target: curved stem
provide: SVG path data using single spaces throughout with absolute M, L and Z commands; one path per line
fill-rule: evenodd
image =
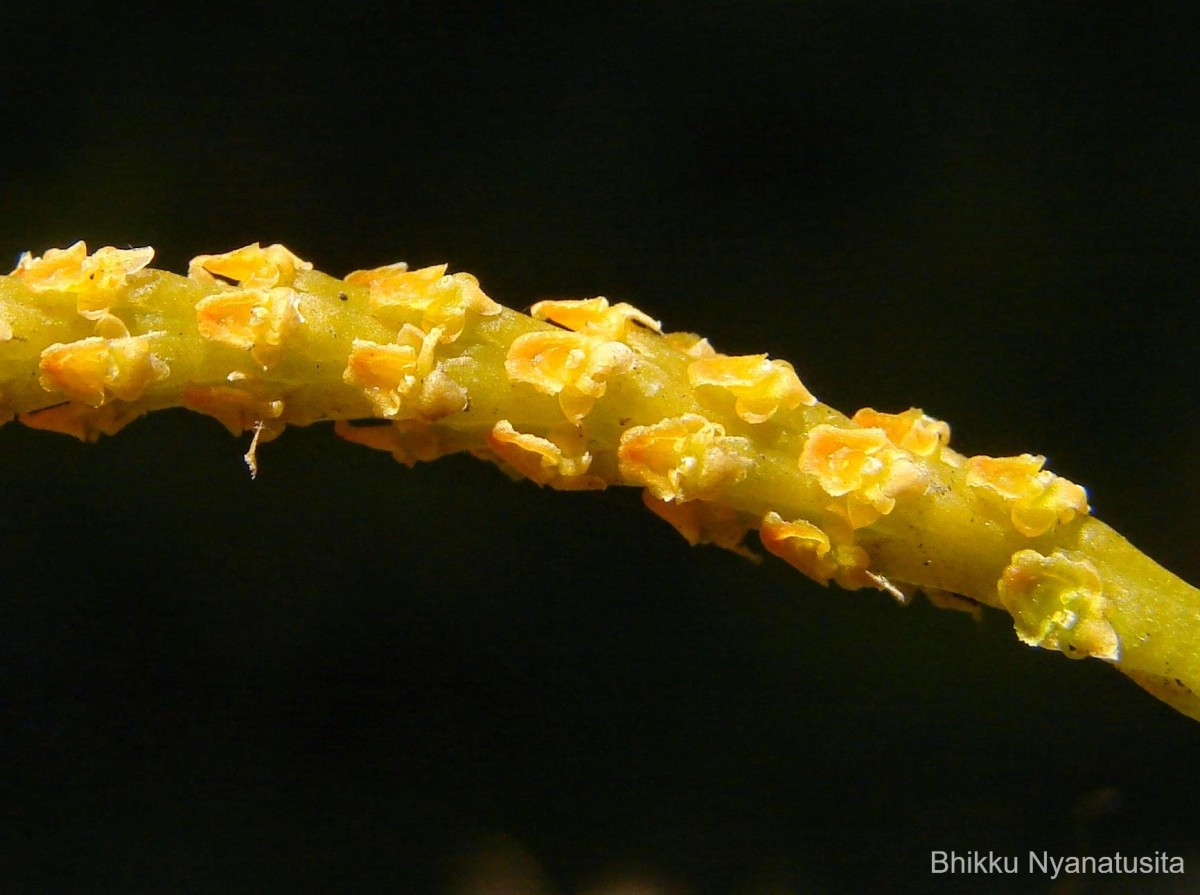
M 0 423 L 13 420 L 91 440 L 158 408 L 184 406 L 218 419 L 233 432 L 255 431 L 248 461 L 255 470 L 255 451 L 289 426 L 335 420 L 338 435 L 389 452 L 409 464 L 465 450 L 551 488 L 582 489 L 624 485 L 644 488 L 646 504 L 694 543 L 712 543 L 745 553 L 744 536 L 757 529 L 764 547 L 823 584 L 880 588 L 906 600 L 919 588 L 941 602 L 985 604 L 1011 613 L 1018 636 L 1028 644 L 1111 662 L 1152 693 L 1194 718 L 1200 716 L 1200 592 L 1152 562 L 1106 525 L 1089 516 L 1084 490 L 1048 472 L 1041 457 L 964 457 L 949 448 L 949 427 L 915 409 L 889 414 L 864 408 L 849 418 L 811 396 L 788 364 L 762 356 L 726 357 L 692 334 L 668 333 L 635 308 L 602 300 L 539 303 L 528 316 L 493 303 L 470 275 L 392 265 L 338 279 L 316 271 L 279 245 L 195 258 L 186 277 L 147 268 L 150 249 L 87 251 L 79 245 L 25 257 L 11 276 L 0 277 Z

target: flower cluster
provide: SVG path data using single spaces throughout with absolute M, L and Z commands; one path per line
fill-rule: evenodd
M 355 271 L 346 277 L 346 284 L 368 287 L 371 310 L 379 319 L 400 324 L 412 313 L 421 313 L 420 328 L 429 332 L 438 329 L 441 343 L 454 342 L 461 333 L 469 312 L 490 317 L 500 314 L 503 308 L 483 292 L 476 278 L 466 273 L 446 274 L 447 264 L 437 265 L 409 271 L 405 263 L 401 262 L 373 269 Z
M 42 353 L 39 369 L 42 387 L 49 391 L 56 391 L 92 407 L 99 407 L 114 397 L 126 401 L 135 401 L 150 384 L 166 378 L 169 374 L 169 366 L 151 350 L 154 336 L 150 334 L 110 339 L 91 337 L 64 344 L 53 344 Z
M 508 420 L 499 420 L 488 434 L 488 445 L 493 453 L 523 476 L 541 485 L 547 485 L 558 490 L 598 490 L 606 487 L 605 481 L 600 477 L 588 474 L 592 458 L 581 429 L 566 424 L 549 432 L 545 437 L 517 431 Z
M 263 247 L 256 243 L 219 255 L 199 255 L 189 262 L 189 278 L 217 288 L 217 292 L 200 300 L 196 306 L 197 327 L 202 337 L 240 350 L 249 350 L 255 361 L 266 370 L 277 364 L 281 356 L 284 339 L 292 328 L 303 321 L 299 293 L 291 286 L 298 271 L 309 271 L 313 267 L 279 244 Z
M 506 374 L 514 382 L 528 384 L 543 394 L 557 396 L 563 414 L 571 423 L 578 423 L 590 412 L 597 399 L 603 396 L 611 379 L 631 369 L 635 359 L 634 352 L 624 343 L 584 332 L 580 333 L 552 330 L 522 334 L 512 341 L 505 363 Z
M 29 252 L 23 252 L 11 276 L 19 279 L 35 292 L 61 291 L 81 295 L 111 292 L 124 286 L 128 276 L 145 268 L 154 257 L 154 250 L 150 246 L 122 250 L 108 245 L 89 255 L 85 241 L 79 241 L 65 249 L 49 249 L 41 256 L 34 256 Z
M 343 376 L 347 384 L 361 388 L 381 417 L 390 419 L 412 416 L 428 421 L 433 421 L 463 410 L 467 405 L 467 391 L 446 373 L 444 366 L 436 360 L 435 352 L 441 335 L 439 327 L 427 332 L 411 324 L 404 324 L 393 343 L 381 343 L 360 339 L 354 339 Z
M 279 243 L 263 247 L 258 242 L 221 254 L 196 256 L 189 262 L 188 275 L 191 279 L 210 285 L 214 284 L 229 285 L 247 289 L 265 289 L 292 284 L 298 272 L 313 270 L 313 264 L 301 259 Z
M 845 588 L 880 587 L 880 578 L 868 572 L 869 557 L 865 550 L 853 544 L 850 538 L 842 536 L 832 539 L 828 533 L 805 519 L 786 521 L 777 513 L 771 510 L 761 521 L 760 538 L 765 548 L 820 584 L 827 585 L 831 579 Z M 837 534 L 839 526 L 833 529 Z
M 530 310 L 530 315 L 536 319 L 549 321 L 573 332 L 584 332 L 607 339 L 620 340 L 625 337 L 628 323 L 632 321 L 659 334 L 662 324 L 630 304 L 622 302 L 612 306 L 604 296 L 590 299 L 576 300 L 548 300 L 535 303 Z
M 724 427 L 696 414 L 686 414 L 679 417 L 665 419 L 652 425 L 632 427 L 622 435 L 618 451 L 619 471 L 625 481 L 645 486 L 660 501 L 681 502 L 699 499 L 712 499 L 725 489 L 745 478 L 751 466 L 752 446 L 747 438 L 726 435 Z
M 253 431 L 246 459 L 253 475 L 256 447 L 292 426 L 330 420 L 343 439 L 387 451 L 407 465 L 466 450 L 536 484 L 567 491 L 637 485 L 647 506 L 693 543 L 710 543 L 754 558 L 743 540 L 755 528 L 765 548 L 821 584 L 878 588 L 904 601 L 920 587 L 939 605 L 1004 607 L 1025 643 L 1119 663 L 1138 683 L 1194 717 L 1200 717 L 1195 639 L 1187 628 L 1197 618 L 1198 592 L 1151 563 L 1089 513 L 1085 489 L 1047 471 L 1042 456 L 966 457 L 949 448 L 950 427 L 915 407 L 896 414 L 863 407 L 850 420 L 816 401 L 790 364 L 761 354 L 725 357 L 692 332 L 663 333 L 659 322 L 631 305 L 602 299 L 539 301 L 528 316 L 501 308 L 469 274 L 395 264 L 354 272 L 343 281 L 322 273 L 281 245 L 254 245 L 192 259 L 187 278 L 148 268 L 153 249 L 104 247 L 91 254 L 82 243 L 22 257 L 11 275 L 0 277 L 0 418 L 89 440 L 115 431 L 150 410 L 181 405 L 213 417 L 232 432 Z
M 744 539 L 755 524 L 755 518 L 724 505 L 700 500 L 682 502 L 661 500 L 648 489 L 642 491 L 643 504 L 652 512 L 669 523 L 693 546 L 700 544 L 710 544 L 736 553 L 755 562 L 761 561 L 761 556 L 755 553 L 744 545 Z
M 905 451 L 895 445 L 882 428 L 848 428 L 821 423 L 811 429 L 803 447 L 799 463 L 801 471 L 815 477 L 823 490 L 832 497 L 845 498 L 831 507 L 855 529 L 865 527 L 893 510 L 898 495 L 924 489 L 925 477 L 920 468 Z
M 65 249 L 50 249 L 39 257 L 25 251 L 11 275 L 35 294 L 58 293 L 75 296 L 75 313 L 94 324 L 95 335 L 68 342 L 56 342 L 45 347 L 38 357 L 38 384 L 47 392 L 61 394 L 68 401 L 24 418 L 33 427 L 59 431 L 89 440 L 102 433 L 114 432 L 144 411 L 130 407 L 114 408 L 112 401 L 135 402 L 149 386 L 170 376 L 169 364 L 155 350 L 159 332 L 131 336 L 125 323 L 111 311 L 130 279 L 153 259 L 153 248 L 118 249 L 107 245 L 90 254 L 82 240 Z M 0 344 L 15 338 L 11 322 L 0 315 Z M 11 418 L 12 414 L 4 411 L 0 419 Z
M 852 421 L 862 427 L 882 429 L 891 443 L 921 457 L 934 459 L 940 456 L 949 443 L 951 433 L 949 425 L 926 414 L 920 408 L 913 408 L 898 414 L 877 411 L 872 408 L 862 408 L 853 415 Z
M 780 360 L 769 360 L 766 354 L 743 356 L 715 355 L 696 359 L 688 366 L 687 375 L 692 387 L 709 386 L 720 388 L 730 393 L 735 398 L 735 411 L 740 418 L 752 424 L 762 423 L 772 418 L 780 408 L 794 409 L 802 404 L 808 406 L 816 405 L 817 400 L 801 382 L 791 364 Z
M 551 300 L 539 302 L 531 309 L 531 316 L 560 325 L 565 330 L 548 330 L 523 334 L 512 341 L 504 367 L 511 381 L 530 385 L 543 394 L 557 397 L 564 416 L 572 423 L 579 423 L 591 410 L 597 400 L 604 395 L 611 380 L 633 368 L 637 354 L 623 340 L 631 321 L 655 332 L 662 331 L 659 323 L 627 303 L 612 305 L 603 297 L 584 300 Z
M 1086 515 L 1089 511 L 1086 489 L 1043 468 L 1045 457 L 1023 454 L 1018 456 L 997 458 L 976 455 L 966 461 L 968 485 L 989 489 L 1011 502 L 1010 516 L 1015 529 L 1029 537 L 1036 537 L 1046 533 L 1059 524 L 1069 523 L 1076 515 Z
M 463 445 L 456 443 L 449 433 L 418 420 L 396 420 L 385 426 L 356 426 L 345 420 L 337 420 L 334 425 L 335 434 L 350 442 L 390 453 L 396 461 L 410 467 L 419 462 L 430 462 L 463 449 Z
M 123 249 L 106 246 L 89 255 L 85 241 L 79 241 L 65 249 L 49 249 L 41 256 L 34 256 L 29 252 L 23 252 L 11 274 L 37 293 L 58 292 L 75 295 L 77 314 L 96 323 L 96 335 L 107 337 L 129 336 L 129 330 L 121 320 L 110 312 L 119 291 L 126 286 L 128 278 L 145 268 L 154 257 L 154 249 L 150 247 Z M 0 342 L 12 333 L 0 319 Z
M 1015 552 L 998 583 L 1000 602 L 1012 615 L 1018 637 L 1029 645 L 1059 650 L 1074 658 L 1092 656 L 1111 661 L 1120 660 L 1121 641 L 1106 614 L 1108 605 L 1100 577 L 1094 565 L 1080 554 L 1059 548 L 1047 557 L 1029 548 Z
M 254 360 L 267 370 L 277 364 L 282 354 L 283 341 L 291 328 L 302 319 L 299 309 L 299 297 L 296 291 L 288 287 L 256 287 L 221 292 L 202 299 L 196 304 L 197 326 L 201 337 L 238 349 L 249 350 Z

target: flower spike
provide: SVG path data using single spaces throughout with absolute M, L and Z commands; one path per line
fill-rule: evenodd
M 657 320 L 627 303 L 597 298 L 537 302 L 528 316 L 500 306 L 468 274 L 398 263 L 354 272 L 342 280 L 325 274 L 281 245 L 252 245 L 192 259 L 186 277 L 149 268 L 152 248 L 89 250 L 83 242 L 21 257 L 12 273 L 0 277 L 0 419 L 90 440 L 114 433 L 146 413 L 179 405 L 213 418 L 233 433 L 253 432 L 246 458 L 253 474 L 262 464 L 261 447 L 292 426 L 328 421 L 348 441 L 385 451 L 407 466 L 462 451 L 495 463 L 512 475 L 561 491 L 637 486 L 647 507 L 694 544 L 708 543 L 756 558 L 744 539 L 755 529 L 764 548 L 822 585 L 881 590 L 905 602 L 920 589 L 939 607 L 1004 610 L 1024 644 L 1109 663 L 1181 711 L 1200 720 L 1200 591 L 1163 570 L 1091 514 L 1085 489 L 1049 471 L 1042 455 L 966 456 L 949 447 L 950 427 L 916 407 L 892 413 L 863 407 L 850 418 L 817 400 L 787 362 L 760 354 L 725 357 L 697 334 L 664 331 Z

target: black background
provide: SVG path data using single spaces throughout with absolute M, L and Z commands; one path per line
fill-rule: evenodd
M 1052 891 L 1045 878 L 931 877 L 930 850 L 1188 855 L 1186 878 L 1086 880 L 1054 892 L 1200 892 L 1200 730 L 1104 666 L 1023 648 L 999 613 L 980 623 L 918 603 L 903 611 L 878 594 L 825 591 L 785 567 L 688 546 L 627 493 L 557 494 L 514 483 L 466 457 L 408 470 L 318 428 L 292 431 L 260 452 L 261 477 L 249 481 L 238 444 L 212 421 L 167 411 L 91 447 L 10 424 L 0 434 L 0 873 L 13 892 L 450 891 L 479 861 L 527 865 L 546 891 L 575 892 L 633 876 L 691 892 Z M 0 66 L 0 257 L 72 243 L 156 245 L 156 266 L 182 271 L 190 255 L 279 240 L 333 274 L 401 259 L 475 272 L 493 298 L 521 308 L 540 298 L 606 294 L 736 353 L 763 351 L 792 360 L 813 392 L 840 409 L 920 407 L 954 424 L 956 446 L 969 453 L 1045 452 L 1053 469 L 1088 487 L 1095 512 L 1184 578 L 1200 582 L 1200 421 L 1196 409 L 1200 81 L 1192 68 L 1200 36 L 1195 3 L 763 2 L 585 6 L 427 3 L 325 9 L 98 6 L 84 15 L 32 5 L 5 11 Z

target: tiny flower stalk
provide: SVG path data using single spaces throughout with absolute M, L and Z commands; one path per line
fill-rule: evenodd
M 495 303 L 469 274 L 394 264 L 334 279 L 277 244 L 194 258 L 185 277 L 149 268 L 153 250 L 104 248 L 92 253 L 79 243 L 36 256 L 26 252 L 11 275 L 0 277 L 0 424 L 11 420 L 89 440 L 112 434 L 148 411 L 180 405 L 214 418 L 234 433 L 251 431 L 250 470 L 262 445 L 292 426 L 332 420 L 336 434 L 413 464 L 466 450 L 536 484 L 569 491 L 621 485 L 642 488 L 646 506 L 695 544 L 708 543 L 756 557 L 745 538 L 755 530 L 762 547 L 822 585 L 880 589 L 906 602 L 919 589 L 940 605 L 996 607 L 1011 614 L 1018 638 L 1031 645 L 1109 662 L 1180 711 L 1200 720 L 1200 592 L 1155 564 L 1090 513 L 1084 489 L 1046 470 L 1042 456 L 967 457 L 950 448 L 950 427 L 915 408 L 892 414 L 865 407 L 848 417 L 816 400 L 788 363 L 762 355 L 726 357 L 697 335 L 671 331 L 631 305 L 595 299 L 539 302 L 527 316 Z

